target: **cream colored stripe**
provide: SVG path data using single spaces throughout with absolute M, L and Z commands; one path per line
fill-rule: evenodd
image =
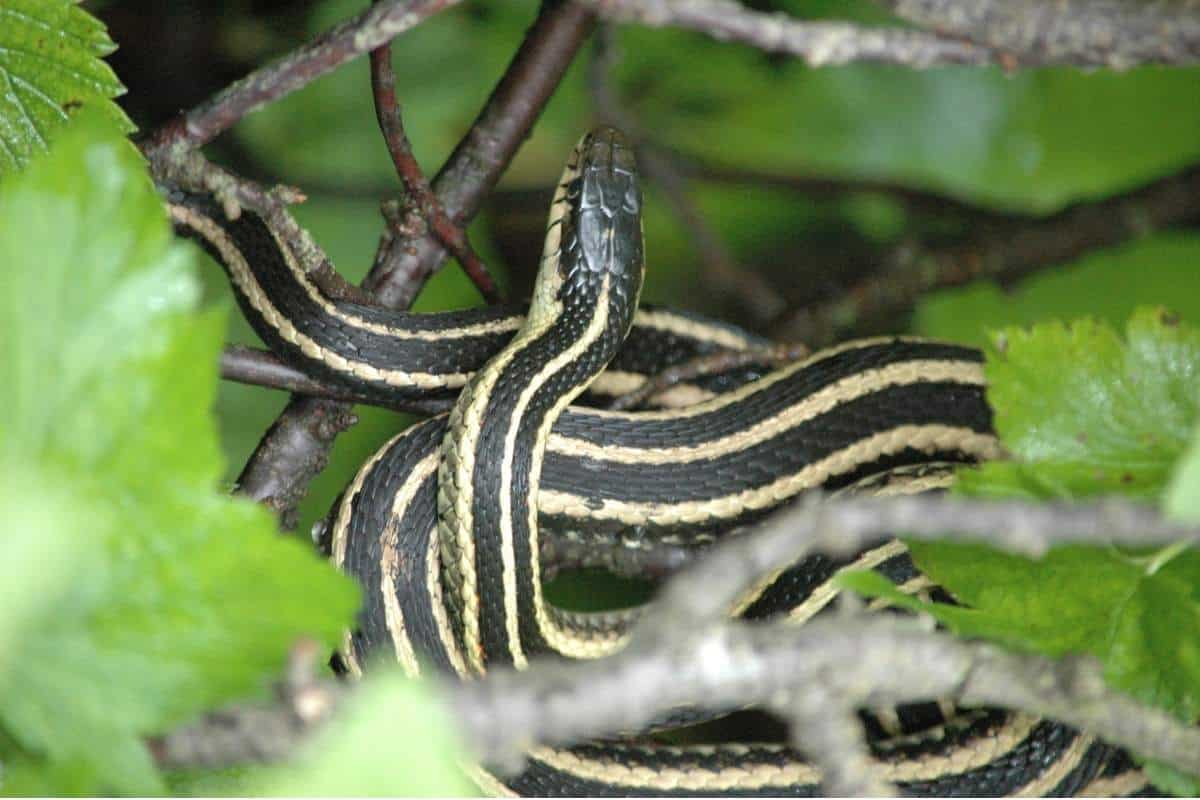
M 521 419 L 534 395 L 551 377 L 580 356 L 603 335 L 609 320 L 609 298 L 612 278 L 606 275 L 603 279 L 593 314 L 585 331 L 566 349 L 547 363 L 522 391 L 515 406 L 505 443 L 501 488 L 501 529 L 503 544 L 505 587 L 505 608 L 508 637 L 514 661 L 520 669 L 525 665 L 525 656 L 520 643 L 518 593 L 513 523 L 512 488 L 512 466 L 515 456 L 518 427 L 515 421 Z M 626 637 L 607 634 L 593 638 L 560 627 L 548 612 L 543 595 L 540 572 L 538 524 L 536 503 L 528 502 L 524 506 L 530 538 L 533 605 L 539 631 L 550 647 L 566 656 L 576 658 L 595 658 L 612 652 L 624 645 Z M 581 385 L 577 390 L 563 395 L 547 413 L 536 437 L 536 442 L 543 442 L 557 415 L 583 390 Z M 535 443 L 529 473 L 530 497 L 537 497 L 545 451 Z
M 331 538 L 331 551 L 330 558 L 333 565 L 339 569 L 344 569 L 345 555 L 349 534 L 349 525 L 352 514 L 353 501 L 361 491 L 363 484 L 378 462 L 397 441 L 409 432 L 405 431 L 391 438 L 388 442 L 378 449 L 358 471 L 350 484 L 343 493 Z
M 609 369 L 599 376 L 588 389 L 591 394 L 618 397 L 628 394 L 640 388 L 650 377 L 640 373 Z M 679 408 L 705 402 L 717 396 L 714 392 L 686 383 L 681 383 L 654 395 L 652 399 L 657 406 L 667 408 Z
M 400 541 L 403 517 L 420 487 L 437 469 L 438 453 L 434 450 L 413 467 L 393 498 L 390 513 L 381 536 L 381 575 L 379 588 L 384 605 L 386 625 L 391 636 L 397 657 L 409 678 L 420 675 L 420 668 L 407 632 L 397 592 L 396 580 L 399 576 L 401 558 Z
M 750 349 L 754 346 L 745 336 L 722 327 L 707 324 L 672 313 L 652 310 L 639 310 L 635 318 L 635 325 L 654 329 L 704 342 L 727 349 L 740 351 Z
M 464 373 L 435 374 L 424 372 L 381 369 L 366 362 L 348 359 L 324 347 L 297 329 L 289 318 L 278 310 L 257 281 L 240 251 L 224 231 L 212 220 L 185 207 L 174 205 L 170 207 L 173 218 L 205 237 L 218 251 L 230 274 L 231 279 L 245 299 L 280 338 L 296 346 L 306 357 L 320 362 L 338 372 L 347 373 L 363 380 L 384 383 L 391 386 L 427 389 L 463 386 L 468 376 Z M 435 338 L 443 338 L 444 334 L 439 332 Z
M 898 540 L 891 540 L 885 544 L 866 552 L 855 561 L 837 570 L 832 577 L 815 588 L 803 603 L 793 608 L 787 615 L 787 621 L 792 624 L 800 624 L 809 620 L 834 599 L 841 590 L 836 583 L 837 576 L 847 571 L 872 569 L 890 559 L 906 552 L 905 546 Z
M 539 747 L 530 750 L 529 756 L 551 767 L 580 779 L 614 784 L 635 789 L 639 793 L 670 790 L 700 792 L 711 792 L 772 786 L 811 785 L 819 783 L 820 773 L 809 764 L 796 760 L 778 766 L 759 764 L 744 768 L 739 767 L 711 770 L 700 767 L 685 769 L 670 769 L 630 765 L 614 760 L 585 759 L 568 750 Z
M 477 765 L 467 764 L 462 767 L 467 775 L 478 787 L 485 797 L 518 797 L 519 795 L 504 784 L 500 778 Z
M 355 655 L 353 646 L 352 635 L 351 631 L 345 631 L 343 634 L 339 653 L 345 666 L 353 679 L 360 679 L 362 676 L 362 669 Z
M 471 378 L 452 409 L 440 451 L 439 482 L 439 534 L 444 565 L 454 572 L 455 585 L 447 587 L 463 610 L 463 646 L 468 663 L 476 673 L 483 674 L 485 670 L 482 640 L 480 632 L 479 581 L 475 567 L 476 553 L 473 508 L 476 450 L 493 390 L 501 374 L 520 352 L 550 329 L 561 314 L 561 303 L 556 299 L 563 280 L 557 269 L 562 225 L 554 225 L 548 229 L 530 310 L 523 326 L 514 339 Z M 551 220 L 560 219 L 565 212 L 566 185 L 576 172 L 577 157 L 569 160 L 551 205 Z M 515 577 L 510 577 L 511 554 L 507 555 L 501 550 L 506 629 L 511 621 L 509 607 L 516 600 L 506 590 L 511 580 L 515 586 Z M 511 460 L 510 456 L 498 466 L 503 474 L 511 470 Z M 513 653 L 513 664 L 519 667 L 525 664 L 523 655 Z M 511 541 L 511 523 L 508 532 L 500 531 L 501 547 L 506 536 Z M 515 419 L 511 417 L 505 423 L 515 430 Z M 510 635 L 510 648 L 521 646 Z M 447 522 L 447 516 L 452 518 L 453 528 Z
M 1045 797 L 1072 771 L 1078 767 L 1087 751 L 1095 741 L 1091 735 L 1077 734 L 1074 740 L 1047 769 L 1027 784 L 1011 793 L 1014 797 Z
M 993 735 L 971 739 L 969 745 L 950 744 L 946 751 L 919 757 L 915 759 L 883 762 L 883 776 L 890 781 L 899 782 L 929 781 L 951 775 L 959 775 L 982 767 L 1004 756 L 1012 751 L 1026 739 L 1041 720 L 1030 715 L 1017 713 Z
M 852 374 L 818 391 L 785 409 L 779 414 L 750 427 L 721 438 L 690 446 L 637 448 L 612 444 L 596 444 L 585 440 L 553 436 L 548 445 L 554 452 L 610 462 L 640 464 L 664 464 L 685 463 L 716 458 L 760 444 L 832 410 L 842 404 L 891 387 L 927 382 L 950 381 L 979 386 L 984 385 L 984 377 L 979 364 L 973 362 L 936 360 L 915 360 Z
M 820 772 L 809 764 L 796 759 L 777 764 L 760 763 L 712 770 L 697 766 L 686 769 L 665 769 L 643 766 L 631 766 L 622 759 L 586 759 L 571 751 L 545 747 L 534 747 L 527 754 L 552 768 L 581 779 L 613 784 L 643 793 L 671 790 L 705 793 L 728 790 L 752 790 L 775 786 L 812 786 L 820 782 Z M 1039 720 L 1026 714 L 1016 714 L 995 736 L 976 739 L 968 746 L 950 745 L 946 752 L 922 756 L 914 759 L 883 762 L 879 765 L 884 778 L 893 782 L 929 781 L 949 775 L 959 775 L 986 765 L 1010 752 L 1027 738 Z M 669 752 L 693 752 L 699 755 L 715 752 L 715 747 L 660 748 Z M 745 754 L 751 751 L 748 747 L 726 746 L 719 749 Z M 623 748 L 629 750 L 653 753 L 652 748 Z M 755 748 L 769 752 L 777 749 L 768 746 Z
M 711 401 L 683 409 L 637 412 L 637 418 L 647 420 L 684 418 L 711 412 L 739 402 L 752 395 L 765 391 L 770 387 L 800 371 L 848 351 L 868 348 L 876 345 L 899 342 L 935 344 L 929 340 L 912 337 L 900 337 L 890 336 L 859 339 L 824 349 L 801 361 L 794 362 L 736 390 L 716 395 Z M 627 418 L 630 413 L 597 409 L 581 408 L 574 411 L 579 415 L 600 418 Z
M 1115 776 L 1097 778 L 1081 789 L 1078 796 L 1085 797 L 1115 797 L 1130 796 L 1146 787 L 1149 783 L 1147 776 L 1140 769 L 1132 768 L 1128 771 Z
M 864 438 L 766 486 L 708 499 L 673 503 L 645 503 L 605 499 L 590 504 L 578 495 L 548 490 L 541 491 L 538 496 L 538 509 L 543 513 L 582 519 L 614 520 L 631 525 L 647 524 L 664 525 L 692 524 L 735 517 L 744 512 L 769 508 L 795 496 L 802 491 L 820 486 L 832 477 L 853 471 L 868 460 L 897 453 L 909 448 L 928 453 L 953 449 L 978 459 L 998 458 L 1002 451 L 993 435 L 978 433 L 968 428 L 931 424 L 927 425 L 905 425 Z

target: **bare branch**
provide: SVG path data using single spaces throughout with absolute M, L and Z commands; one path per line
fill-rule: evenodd
M 148 152 L 174 148 L 180 150 L 200 148 L 246 115 L 306 85 L 318 77 L 375 48 L 413 27 L 426 18 L 459 1 L 457 0 L 385 0 L 359 15 L 332 28 L 305 45 L 234 83 L 205 102 L 167 122 L 149 136 L 142 147 Z
M 590 28 L 590 14 L 571 4 L 547 3 L 485 107 L 433 184 L 439 203 L 460 226 L 474 214 L 528 132 Z M 297 397 L 265 435 L 239 478 L 240 491 L 273 507 L 285 522 L 290 520 L 310 481 L 325 465 L 336 434 L 354 421 L 349 405 L 345 402 Z M 406 309 L 434 268 L 445 258 L 445 250 L 432 232 L 412 241 L 384 232 L 388 242 L 363 284 L 375 301 L 393 308 Z
M 1055 65 L 1128 67 L 1140 63 L 1192 64 L 1200 58 L 1200 36 L 1197 32 L 1198 7 L 1191 0 L 1157 3 L 1124 3 L 1117 0 L 1087 0 L 1050 4 L 1030 0 L 1017 4 L 1001 0 L 965 4 L 951 0 L 891 0 L 887 5 L 934 30 L 930 31 L 862 26 L 839 22 L 798 20 L 781 13 L 756 12 L 732 0 L 582 0 L 600 16 L 617 22 L 634 22 L 655 27 L 672 26 L 698 31 L 717 39 L 741 42 L 767 51 L 794 55 L 814 67 L 866 62 L 897 65 L 920 69 L 938 65 L 997 65 L 1007 68 Z
M 770 52 L 784 53 L 801 58 L 811 67 L 834 66 L 863 61 L 924 68 L 940 64 L 985 65 L 995 63 L 994 53 L 984 47 L 922 31 L 874 28 L 839 22 L 807 22 L 794 19 L 785 14 L 752 11 L 734 0 L 582 0 L 600 16 L 618 22 L 634 22 L 654 27 L 673 26 L 698 31 L 720 40 L 738 41 Z
M 465 272 L 490 304 L 500 303 L 503 299 L 488 270 L 469 243 L 465 232 L 448 217 L 435 196 L 414 155 L 404 128 L 395 89 L 395 78 L 391 63 L 390 45 L 384 44 L 370 52 L 371 78 L 377 120 L 396 170 L 407 192 L 407 200 L 423 218 L 438 238 L 454 255 Z M 402 232 L 394 221 L 389 219 L 389 224 L 393 224 L 392 236 L 400 236 Z
M 1123 0 L 1062 0 L 1052 3 L 1034 0 L 882 0 L 882 4 L 903 18 L 943 34 L 959 36 L 999 51 L 1016 54 L 1022 63 L 1064 64 L 1125 69 L 1140 64 L 1191 64 L 1200 59 L 1200 4 L 1193 0 L 1160 0 L 1156 2 L 1127 2 Z
M 1071 506 L 981 502 L 926 495 L 917 497 L 811 500 L 775 517 L 761 532 L 725 542 L 674 579 L 635 629 L 628 647 L 614 657 L 594 662 L 541 661 L 525 672 L 493 671 L 485 680 L 445 688 L 480 758 L 492 764 L 519 763 L 522 748 L 532 742 L 563 746 L 642 727 L 671 709 L 688 706 L 717 710 L 754 706 L 783 710 L 794 721 L 814 722 L 828 734 L 821 712 L 836 712 L 835 723 L 846 722 L 846 709 L 946 698 L 968 706 L 988 705 L 1022 710 L 1083 729 L 1107 741 L 1200 773 L 1200 730 L 1106 688 L 1099 663 L 1087 658 L 1050 659 L 1007 652 L 991 645 L 964 642 L 932 630 L 919 619 L 857 614 L 818 618 L 803 625 L 741 623 L 724 617 L 730 601 L 764 574 L 815 550 L 846 554 L 899 529 L 915 537 L 983 541 L 1013 552 L 1037 555 L 1052 543 L 1109 541 L 1137 545 L 1200 541 L 1200 529 L 1179 526 L 1138 505 L 1121 500 Z M 262 707 L 229 710 L 157 741 L 156 754 L 186 754 L 207 764 L 243 762 L 266 748 L 244 738 L 282 735 L 292 744 L 307 727 L 294 724 L 295 711 L 285 703 L 265 716 Z M 864 759 L 860 741 L 850 727 L 814 746 L 814 733 L 793 732 L 838 790 L 883 792 L 877 767 Z M 318 706 L 337 701 L 342 690 L 330 683 Z
M 952 287 L 985 277 L 1007 285 L 1040 269 L 1073 260 L 1088 252 L 1116 245 L 1150 233 L 1200 220 L 1200 166 L 1192 166 L 1181 172 L 1153 182 L 1135 190 L 1098 201 L 1081 202 L 1046 218 L 997 217 L 978 234 L 965 242 L 939 247 L 925 247 L 908 241 L 895 249 L 878 273 L 829 302 L 800 309 L 777 324 L 773 332 L 777 337 L 822 346 L 859 327 L 864 320 L 877 319 L 910 309 L 922 294 L 932 289 Z
M 669 153 L 647 146 L 647 138 L 641 126 L 625 108 L 611 84 L 609 75 L 618 55 L 610 26 L 605 26 L 597 37 L 594 57 L 589 62 L 589 87 L 599 115 L 607 122 L 623 130 L 633 141 L 638 163 L 648 182 L 660 190 L 672 212 L 689 232 L 693 247 L 702 264 L 705 277 L 713 283 L 718 291 L 738 299 L 742 308 L 750 318 L 763 325 L 775 318 L 784 308 L 784 301 L 759 274 L 739 264 L 690 197 L 688 180 L 680 166 Z
M 476 120 L 431 185 L 443 210 L 460 228 L 473 217 L 524 139 L 593 26 L 590 12 L 576 4 L 550 0 L 544 3 L 542 11 Z M 448 253 L 434 235 L 415 238 L 393 237 L 383 244 L 365 284 L 385 306 L 406 307 L 429 276 L 443 263 Z

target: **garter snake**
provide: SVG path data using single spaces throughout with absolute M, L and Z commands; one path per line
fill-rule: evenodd
M 616 357 L 612 394 L 675 357 L 756 343 L 728 327 L 662 311 L 634 317 L 642 272 L 640 197 L 633 160 L 618 133 L 603 129 L 584 138 L 573 153 L 555 194 L 535 298 L 524 324 L 512 310 L 407 316 L 326 298 L 307 279 L 282 241 L 266 239 L 254 216 L 230 222 L 199 197 L 174 192 L 168 199 L 177 227 L 201 240 L 227 269 L 243 307 L 272 349 L 325 377 L 348 383 L 390 405 L 444 407 L 462 388 L 451 414 L 419 423 L 385 444 L 356 475 L 333 514 L 330 549 L 336 565 L 357 577 L 367 591 L 358 627 L 341 654 L 353 673 L 370 652 L 391 648 L 410 674 L 427 665 L 465 678 L 548 651 L 579 658 L 598 658 L 619 648 L 637 611 L 590 616 L 557 610 L 541 596 L 540 536 L 571 535 L 696 543 L 771 510 L 813 487 L 833 488 L 888 478 L 890 491 L 915 491 L 939 485 L 938 471 L 905 473 L 905 467 L 981 460 L 998 454 L 984 393 L 979 353 L 967 347 L 903 338 L 861 340 L 836 347 L 752 381 L 737 375 L 737 388 L 690 386 L 685 408 L 633 414 L 565 407 Z M 937 735 L 884 737 L 873 745 L 887 778 L 912 794 L 1069 794 L 1083 790 L 1128 793 L 1146 785 L 1124 754 L 1060 724 L 1004 711 L 985 711 L 939 725 Z M 480 771 L 476 776 L 487 791 L 525 794 L 819 794 L 820 775 L 784 746 L 761 744 L 673 747 L 641 743 L 606 743 L 565 748 L 533 747 L 521 775 L 502 779 Z M 786 615 L 801 624 L 831 602 L 833 574 L 845 565 L 814 557 L 762 582 L 735 610 L 747 618 Z M 902 547 L 890 541 L 859 555 L 849 566 L 878 570 L 902 587 L 918 589 L 922 583 Z M 637 345 L 620 346 L 629 329 Z

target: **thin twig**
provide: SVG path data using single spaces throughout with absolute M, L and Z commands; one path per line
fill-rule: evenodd
M 503 302 L 502 296 L 486 267 L 472 248 L 465 232 L 448 217 L 433 193 L 414 155 L 405 131 L 395 89 L 395 76 L 391 65 L 390 44 L 384 44 L 370 52 L 371 79 L 377 119 L 393 163 L 407 193 L 407 199 L 431 228 L 442 244 L 448 248 L 488 303 L 495 304 Z M 403 234 L 396 228 L 392 234 L 396 236 Z
M 777 368 L 793 362 L 810 354 L 812 350 L 803 344 L 782 344 L 766 348 L 737 351 L 726 351 L 706 356 L 702 356 L 666 369 L 646 381 L 638 388 L 615 399 L 608 408 L 614 410 L 629 410 L 639 408 L 656 396 L 683 382 L 748 366 L 761 365 Z
M 610 83 L 609 76 L 618 54 L 609 26 L 604 26 L 597 38 L 594 56 L 589 62 L 589 87 L 599 115 L 608 122 L 622 129 L 633 142 L 639 166 L 651 184 L 660 189 L 674 214 L 688 230 L 696 252 L 704 267 L 704 273 L 720 294 L 737 298 L 742 309 L 761 325 L 766 325 L 784 309 L 784 301 L 759 274 L 738 264 L 719 236 L 714 232 L 690 196 L 688 182 L 683 171 L 667 153 L 646 146 L 646 137 L 641 127 L 620 101 Z
M 1040 0 L 926 0 L 881 0 L 894 13 L 922 27 L 973 41 L 998 51 L 1017 54 L 1022 63 L 1036 62 L 1125 69 L 1140 64 L 1189 64 L 1200 60 L 1200 4 L 1192 0 L 1170 0 L 1155 2 L 1122 2 L 1118 0 L 1060 0 L 1051 4 Z
M 285 56 L 253 72 L 192 109 L 182 113 L 152 132 L 142 145 L 147 153 L 169 149 L 178 151 L 198 149 L 231 127 L 246 115 L 310 83 L 320 76 L 373 49 L 415 26 L 426 18 L 454 4 L 460 0 L 384 0 L 361 14 L 332 28 Z
M 432 182 L 432 188 L 445 213 L 461 227 L 474 216 L 523 141 L 591 29 L 592 19 L 590 12 L 576 4 L 550 0 L 544 3 L 541 12 L 475 122 Z M 379 301 L 390 307 L 407 306 L 428 277 L 446 260 L 447 252 L 436 236 L 412 237 L 386 236 L 363 286 L 372 290 Z
M 909 310 L 920 296 L 931 289 L 956 286 L 985 277 L 1007 285 L 1042 268 L 1069 262 L 1090 251 L 1110 247 L 1151 232 L 1200 221 L 1200 166 L 1193 166 L 1132 191 L 1098 201 L 1081 202 L 1045 218 L 1018 219 L 988 228 L 965 242 L 938 247 L 926 247 L 908 242 L 894 249 L 878 273 L 846 291 L 831 302 L 803 308 L 784 318 L 773 330 L 775 337 L 822 346 L 862 327 L 864 322 Z
M 444 209 L 460 226 L 474 214 L 524 138 L 590 28 L 590 13 L 574 5 L 550 3 L 544 8 L 485 107 L 434 182 L 435 192 Z M 286 521 L 294 519 L 294 510 L 317 471 L 325 466 L 336 434 L 354 419 L 347 402 L 295 397 L 285 412 L 265 434 L 239 478 L 239 491 L 269 504 Z M 392 308 L 407 308 L 434 267 L 444 259 L 446 251 L 431 233 L 411 241 L 384 233 L 391 244 L 364 281 L 363 287 L 372 293 L 375 301 Z

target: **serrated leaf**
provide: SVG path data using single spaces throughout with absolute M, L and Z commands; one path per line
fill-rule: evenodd
M 1028 330 L 1009 328 L 994 336 L 985 368 L 997 432 L 1014 461 L 992 463 L 963 473 L 958 488 L 963 492 L 993 496 L 1082 497 L 1113 492 L 1153 500 L 1162 493 L 1173 467 L 1191 441 L 1193 427 L 1200 416 L 1200 333 L 1163 310 L 1142 310 L 1130 318 L 1124 340 L 1109 326 L 1086 318 L 1071 324 L 1045 323 Z
M 54 514 L 45 515 L 46 492 L 5 495 L 6 536 L 17 543 L 31 534 L 87 545 L 69 548 L 59 581 L 38 589 L 18 581 L 21 637 L 0 657 L 0 761 L 39 766 L 54 791 L 154 793 L 163 789 L 142 739 L 216 704 L 258 691 L 278 672 L 292 643 L 303 635 L 332 643 L 351 617 L 357 598 L 353 586 L 296 541 L 280 539 L 265 510 L 214 491 L 222 468 L 211 411 L 225 315 L 215 312 L 196 313 L 197 285 L 190 261 L 171 237 L 161 202 L 134 151 L 110 124 L 85 114 L 61 135 L 49 154 L 0 184 L 0 344 L 0 474 L 20 470 L 36 486 L 53 486 Z
M 94 109 L 125 133 L 134 130 L 134 125 L 111 99 L 125 92 L 123 86 L 102 58 L 116 49 L 102 24 L 78 5 L 78 0 L 6 0 L 0 6 L 0 177 L 22 168 L 35 155 L 45 152 L 50 142 L 71 116 L 86 108 Z
M 1138 306 L 1164 305 L 1191 322 L 1200 320 L 1200 247 L 1200 235 L 1172 231 L 1087 255 L 1075 262 L 1031 277 L 1007 292 L 990 283 L 979 282 L 963 288 L 933 293 L 919 301 L 913 319 L 913 330 L 922 335 L 982 346 L 988 344 L 990 331 L 1010 326 L 1027 326 L 1040 322 L 1089 316 L 1114 326 L 1123 326 Z
M 869 596 L 884 597 L 899 606 L 933 616 L 957 634 L 1002 642 L 1013 647 L 1057 657 L 1067 654 L 1089 654 L 1103 661 L 1107 683 L 1147 703 L 1163 708 L 1188 721 L 1200 717 L 1200 590 L 1200 553 L 1193 551 L 1140 554 L 1124 553 L 1114 548 L 1079 546 L 1056 548 L 1038 561 L 996 552 L 985 546 L 939 542 L 908 542 L 916 565 L 928 576 L 954 593 L 961 606 L 927 602 L 899 592 L 889 581 L 873 573 L 851 573 L 839 577 L 841 585 Z
M 428 682 L 413 681 L 401 674 L 394 668 L 376 671 L 360 685 L 326 730 L 307 746 L 290 768 L 265 777 L 255 793 L 273 796 L 476 796 L 480 791 L 468 781 L 463 770 L 466 755 L 447 710 Z

